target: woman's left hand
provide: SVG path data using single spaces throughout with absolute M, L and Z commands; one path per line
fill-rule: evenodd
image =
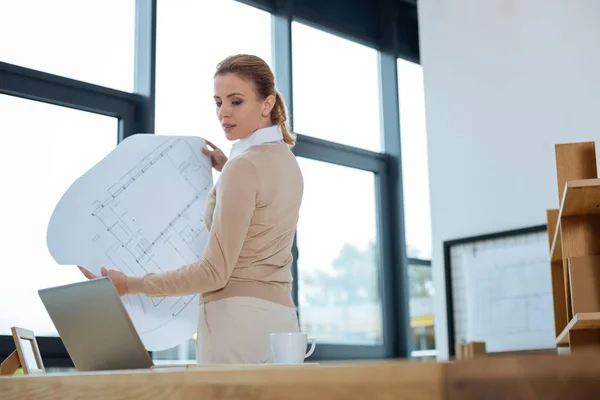
M 115 287 L 119 295 L 122 296 L 128 293 L 127 280 L 127 276 L 123 273 L 119 271 L 113 270 L 108 270 L 103 267 L 101 269 L 101 276 L 109 278 Z M 77 266 L 88 279 L 95 279 L 99 277 L 88 270 L 80 266 Z
M 216 146 L 211 142 L 205 139 L 207 145 L 214 150 L 210 150 L 206 148 L 202 148 L 202 153 L 210 157 L 213 168 L 219 172 L 221 172 L 225 164 L 228 160 L 227 156 L 223 152 L 223 151 Z

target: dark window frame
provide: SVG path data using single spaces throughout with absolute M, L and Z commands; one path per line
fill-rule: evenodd
M 368 359 L 379 358 L 410 358 L 411 340 L 408 283 L 408 268 L 409 262 L 406 251 L 403 204 L 400 131 L 397 67 L 397 32 L 394 28 L 398 9 L 394 7 L 396 12 L 380 11 L 380 35 L 390 37 L 389 43 L 381 43 L 378 50 L 378 66 L 382 132 L 373 132 L 381 137 L 384 149 L 383 153 L 375 152 L 344 145 L 298 133 L 297 143 L 293 150 L 297 156 L 369 171 L 375 173 L 375 185 L 377 229 L 377 247 L 380 296 L 382 305 L 383 344 L 374 346 L 322 344 L 317 347 L 311 359 L 316 360 Z M 278 88 L 281 92 L 287 105 L 290 124 L 293 130 L 292 21 L 307 22 L 297 15 L 297 3 L 293 0 L 275 0 L 271 3 L 272 21 L 272 41 L 274 60 L 274 67 Z M 298 258 L 302 256 L 301 247 L 295 239 L 293 247 L 294 260 L 292 266 L 292 297 L 298 306 Z M 353 40 L 342 32 L 337 35 Z M 302 309 L 297 307 L 297 311 L 301 315 Z

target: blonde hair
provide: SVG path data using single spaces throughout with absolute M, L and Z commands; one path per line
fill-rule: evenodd
M 284 100 L 280 93 L 275 89 L 275 80 L 274 75 L 267 63 L 259 57 L 252 55 L 240 54 L 227 57 L 218 64 L 214 77 L 230 73 L 236 74 L 241 78 L 245 80 L 250 80 L 254 84 L 257 95 L 261 100 L 266 98 L 271 95 L 275 96 L 275 103 L 270 115 L 272 124 L 279 126 L 283 134 L 283 139 L 288 145 L 293 146 L 296 141 L 296 136 L 287 128 L 287 112 Z

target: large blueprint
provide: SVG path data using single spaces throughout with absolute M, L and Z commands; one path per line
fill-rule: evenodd
M 83 266 L 100 276 L 100 267 L 119 270 L 130 276 L 142 276 L 147 273 L 173 270 L 202 258 L 208 234 L 204 222 L 204 206 L 207 195 L 212 186 L 212 174 L 210 160 L 200 152 L 206 141 L 198 137 L 161 136 L 150 134 L 138 134 L 125 139 L 109 154 L 85 174 L 76 180 L 63 196 L 53 212 L 48 226 L 47 243 L 49 251 L 58 264 Z M 197 329 L 199 295 L 176 297 L 148 297 L 144 295 L 125 295 L 122 300 L 146 348 L 155 351 L 171 348 L 191 338 Z

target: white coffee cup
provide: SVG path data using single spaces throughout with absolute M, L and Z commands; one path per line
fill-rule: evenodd
M 316 339 L 312 337 L 308 337 L 307 333 L 274 333 L 270 335 L 270 345 L 274 363 L 279 364 L 298 364 L 303 363 L 306 358 L 313 354 L 316 344 Z M 311 349 L 306 353 L 307 344 L 311 342 Z

